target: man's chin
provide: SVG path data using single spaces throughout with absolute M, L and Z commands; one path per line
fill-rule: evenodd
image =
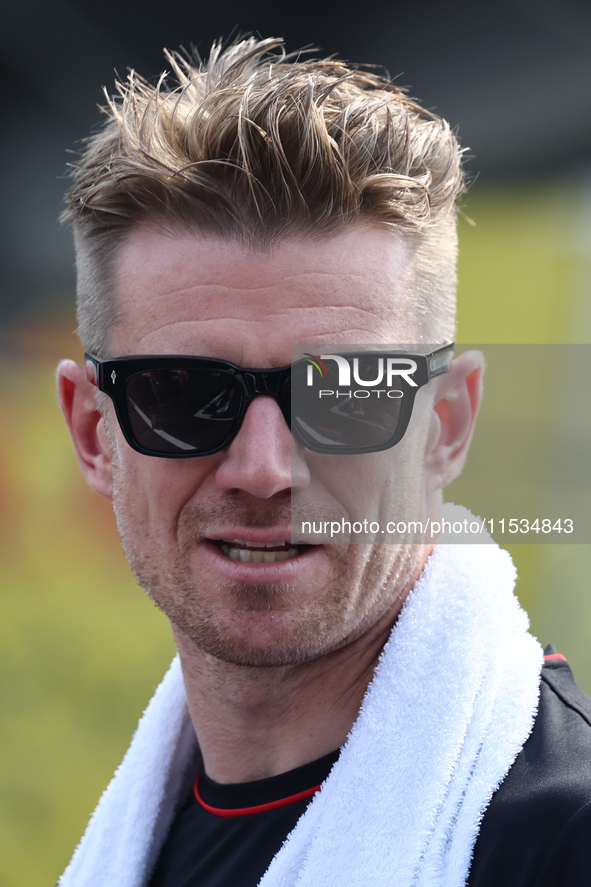
M 197 650 L 222 662 L 238 666 L 254 668 L 271 668 L 297 665 L 319 658 L 329 652 L 332 646 L 326 637 L 322 637 L 309 619 L 304 625 L 296 625 L 291 614 L 258 608 L 237 610 L 214 622 L 206 622 L 196 626 L 176 624 L 175 636 L 178 642 L 178 631 Z

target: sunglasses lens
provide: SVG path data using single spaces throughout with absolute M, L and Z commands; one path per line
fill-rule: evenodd
M 402 418 L 405 393 L 402 385 L 399 389 L 386 389 L 374 384 L 364 386 L 356 384 L 339 389 L 338 367 L 333 368 L 326 363 L 322 378 L 313 365 L 302 363 L 294 366 L 291 377 L 291 398 L 292 424 L 306 445 L 313 449 L 347 450 L 386 449 L 395 438 Z M 375 361 L 371 358 L 360 358 L 357 365 L 359 379 L 376 379 Z
M 155 369 L 133 375 L 127 381 L 125 389 L 127 410 L 135 439 L 141 447 L 154 453 L 198 455 L 221 447 L 231 434 L 239 419 L 244 390 L 231 373 L 220 370 Z

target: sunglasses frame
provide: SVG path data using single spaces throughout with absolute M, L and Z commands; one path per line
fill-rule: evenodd
M 140 454 L 162 458 L 193 458 L 215 454 L 228 446 L 238 433 L 251 402 L 257 395 L 268 395 L 276 400 L 291 432 L 305 448 L 315 452 L 333 455 L 351 455 L 383 451 L 398 444 L 408 428 L 417 391 L 433 378 L 450 370 L 454 347 L 453 342 L 425 355 L 406 352 L 378 351 L 343 352 L 342 356 L 348 358 L 375 356 L 384 356 L 410 359 L 416 362 L 417 370 L 411 375 L 417 386 L 407 386 L 402 402 L 402 408 L 395 435 L 385 444 L 369 447 L 347 447 L 339 448 L 309 443 L 291 422 L 291 395 L 285 392 L 295 366 L 309 364 L 306 358 L 285 367 L 256 369 L 238 367 L 225 360 L 181 355 L 139 355 L 102 360 L 90 354 L 85 354 L 88 380 L 112 399 L 121 430 L 128 444 Z M 235 423 L 220 445 L 199 453 L 171 453 L 144 448 L 135 438 L 127 406 L 125 387 L 129 379 L 136 374 L 158 369 L 163 370 L 208 369 L 221 370 L 232 375 L 241 386 L 243 397 Z

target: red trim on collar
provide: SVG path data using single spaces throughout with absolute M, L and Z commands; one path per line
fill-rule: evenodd
M 563 654 L 557 653 L 552 654 L 544 655 L 544 661 L 555 661 L 557 660 L 567 662 L 566 658 Z
M 286 806 L 297 801 L 305 799 L 310 797 L 322 788 L 320 784 L 302 792 L 264 804 L 242 808 L 218 808 L 207 804 L 201 797 L 198 789 L 202 774 L 200 773 L 197 777 L 194 784 L 194 790 L 195 798 L 204 810 L 214 815 L 222 817 L 233 817 L 257 814 Z

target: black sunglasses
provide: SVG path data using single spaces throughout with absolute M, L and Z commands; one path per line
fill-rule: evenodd
M 432 378 L 449 370 L 453 356 L 453 345 L 447 345 L 427 355 L 410 354 L 405 352 L 357 352 L 338 355 L 312 355 L 287 367 L 267 369 L 243 369 L 223 360 L 182 356 L 138 356 L 101 360 L 85 354 L 92 383 L 112 398 L 123 435 L 131 447 L 142 454 L 170 458 L 184 458 L 214 454 L 228 446 L 239 430 L 249 405 L 256 395 L 267 395 L 275 398 L 292 433 L 307 448 L 318 453 L 351 454 L 375 452 L 390 448 L 401 440 L 409 424 L 416 392 Z

